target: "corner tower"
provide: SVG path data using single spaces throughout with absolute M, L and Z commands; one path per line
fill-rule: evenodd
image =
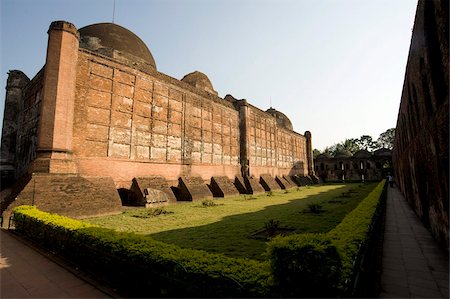
M 56 21 L 51 23 L 48 32 L 48 43 L 43 83 L 43 94 L 38 132 L 37 151 L 37 159 L 31 164 L 30 172 L 63 173 L 75 173 L 76 169 L 75 164 L 72 160 L 72 139 L 76 75 L 76 71 L 79 43 L 79 34 L 75 26 L 69 22 L 61 21 Z

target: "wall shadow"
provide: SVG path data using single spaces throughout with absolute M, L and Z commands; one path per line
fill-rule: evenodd
M 260 232 L 265 229 L 265 225 L 271 220 L 279 221 L 279 227 L 286 230 L 287 234 L 311 232 L 317 233 L 330 231 L 343 219 L 348 212 L 354 209 L 360 201 L 374 188 L 377 184 L 349 184 L 329 191 L 318 192 L 301 199 L 297 198 L 289 199 L 287 203 L 277 204 L 265 207 L 259 211 L 228 216 L 216 222 L 200 226 L 176 229 L 146 235 L 157 240 L 177 245 L 181 247 L 208 251 L 214 253 L 219 253 L 233 257 L 246 257 L 254 259 L 264 259 L 267 239 L 255 237 Z M 306 211 L 310 203 L 317 203 L 322 205 L 324 209 L 323 213 L 316 214 Z M 202 207 L 198 205 L 198 213 L 209 213 L 217 207 Z M 280 196 L 291 196 L 296 193 L 283 193 L 286 191 L 279 191 L 275 193 Z M 241 201 L 259 201 L 263 195 L 254 199 L 233 199 Z M 343 194 L 348 193 L 349 189 L 358 190 L 352 192 L 351 196 L 344 197 Z M 217 199 L 217 203 L 228 201 L 224 199 Z

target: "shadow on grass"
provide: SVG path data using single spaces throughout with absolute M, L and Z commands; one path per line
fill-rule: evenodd
M 376 185 L 377 184 L 349 184 L 333 190 L 316 193 L 300 199 L 292 198 L 286 203 L 268 206 L 259 211 L 227 216 L 216 222 L 201 226 L 178 229 L 149 234 L 154 239 L 177 245 L 181 247 L 204 250 L 209 252 L 218 253 L 233 257 L 241 257 L 260 260 L 265 258 L 266 245 L 267 239 L 253 237 L 256 233 L 264 229 L 269 221 L 278 221 L 280 229 L 286 228 L 282 234 L 301 233 L 317 233 L 326 232 L 334 228 L 352 210 L 359 204 Z M 324 210 L 320 213 L 309 213 L 308 205 L 313 203 L 321 205 Z M 296 193 L 289 193 L 277 192 L 277 196 L 287 196 L 292 197 Z M 221 199 L 221 201 L 241 201 L 246 199 Z M 262 196 L 258 198 L 252 201 L 262 200 Z M 342 194 L 351 194 L 343 198 Z M 277 197 L 271 197 L 274 201 Z

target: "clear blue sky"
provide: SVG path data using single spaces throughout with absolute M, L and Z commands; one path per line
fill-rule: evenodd
M 195 70 L 204 71 L 221 97 L 230 94 L 239 99 L 245 98 L 262 110 L 268 109 L 271 101 L 274 108 L 283 112 L 291 119 L 295 131 L 302 133 L 307 130 L 312 132 L 314 148 L 322 149 L 347 138 L 357 138 L 364 134 L 370 135 L 375 139 L 388 128 L 395 127 L 402 89 L 417 0 L 216 0 L 116 0 L 115 22 L 131 30 L 145 42 L 154 56 L 159 71 L 178 79 Z M 48 27 L 53 20 L 65 20 L 71 22 L 78 28 L 95 23 L 112 21 L 113 0 L 1 0 L 1 70 L 0 87 L 3 91 L 0 97 L 0 116 L 4 107 L 4 89 L 8 70 L 19 69 L 32 78 L 45 63 Z

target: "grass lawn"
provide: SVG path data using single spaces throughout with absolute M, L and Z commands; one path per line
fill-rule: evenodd
M 266 244 L 269 240 L 266 228 L 271 223 L 278 222 L 278 228 L 277 233 L 287 234 L 294 233 L 310 233 L 327 232 L 336 226 L 370 191 L 374 189 L 377 183 L 350 183 L 310 186 L 292 189 L 287 193 L 283 191 L 274 192 L 272 197 L 265 194 L 255 196 L 243 195 L 222 199 L 214 199 L 215 206 L 206 206 L 199 202 L 179 203 L 162 208 L 165 214 L 154 216 L 155 209 L 135 208 L 128 208 L 120 215 L 101 217 L 88 219 L 84 221 L 120 231 L 133 232 L 146 235 L 158 240 L 185 248 L 201 249 L 234 257 L 246 257 L 252 259 L 263 260 L 266 248 Z M 316 210 L 311 211 L 314 207 L 310 204 L 316 204 Z

